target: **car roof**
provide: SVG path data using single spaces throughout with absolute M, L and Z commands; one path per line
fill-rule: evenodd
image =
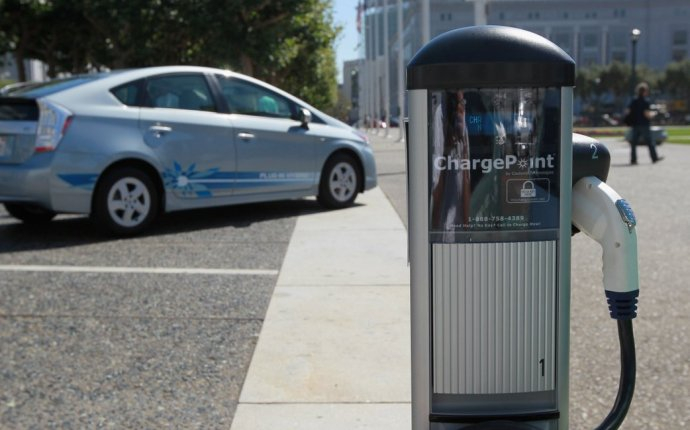
M 308 109 L 329 124 L 348 127 L 347 125 L 321 111 L 293 95 L 264 81 L 231 70 L 201 66 L 185 65 L 167 65 L 128 69 L 118 69 L 110 71 L 78 75 L 49 81 L 28 87 L 24 90 L 20 89 L 7 95 L 13 97 L 32 98 L 36 99 L 45 97 L 61 101 L 80 101 L 84 103 L 105 101 L 104 97 L 108 97 L 111 102 L 116 102 L 114 98 L 110 96 L 109 90 L 123 84 L 140 79 L 163 74 L 184 73 L 193 73 L 216 74 L 231 77 L 237 77 L 272 90 Z

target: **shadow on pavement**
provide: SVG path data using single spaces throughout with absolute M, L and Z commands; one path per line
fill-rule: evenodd
M 315 200 L 302 199 L 239 205 L 205 209 L 187 210 L 160 215 L 151 228 L 141 235 L 126 239 L 112 236 L 85 216 L 60 216 L 48 223 L 40 225 L 29 225 L 16 220 L 3 211 L 0 211 L 0 254 L 9 252 L 53 249 L 107 242 L 119 240 L 134 240 L 143 238 L 226 228 L 246 229 L 256 223 L 317 213 L 325 210 Z

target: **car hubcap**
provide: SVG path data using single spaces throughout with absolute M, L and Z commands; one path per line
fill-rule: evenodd
M 353 166 L 348 163 L 342 162 L 336 165 L 332 171 L 330 178 L 329 185 L 332 196 L 337 200 L 341 202 L 344 202 L 350 199 L 356 190 L 357 177 Z
M 151 199 L 150 194 L 143 182 L 136 178 L 132 177 L 127 177 L 119 180 L 112 186 L 108 195 L 107 205 L 111 218 L 118 224 L 124 227 L 135 227 L 144 221 L 151 208 Z

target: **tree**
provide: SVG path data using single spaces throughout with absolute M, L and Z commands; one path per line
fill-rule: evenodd
M 601 95 L 600 84 L 601 67 L 597 65 L 591 65 L 591 66 L 579 68 L 576 72 L 575 87 L 574 91 L 575 95 L 581 99 L 584 103 L 588 104 L 592 102 L 592 99 L 595 94 Z
M 673 97 L 686 100 L 686 102 L 690 104 L 690 60 L 686 60 L 669 64 L 661 81 L 661 86 L 667 93 Z
M 0 6 L 0 47 L 4 48 L 2 52 L 11 52 L 17 67 L 19 80 L 22 81 L 26 80 L 26 72 L 24 66 L 24 59 L 33 58 L 31 51 L 41 29 L 35 24 L 41 20 L 42 16 L 50 6 L 39 0 L 30 0 L 26 1 L 16 0 L 3 0 Z
M 209 8 L 216 10 L 223 5 L 230 8 L 223 20 L 210 20 L 207 29 L 204 52 L 215 52 L 214 56 L 230 67 L 278 86 L 298 96 L 323 109 L 333 106 L 337 98 L 336 66 L 333 46 L 340 29 L 333 24 L 330 0 L 301 0 L 265 1 L 247 0 L 239 1 L 211 0 Z M 219 45 L 218 38 L 223 41 Z
M 333 24 L 330 0 L 142 0 L 135 2 L 123 2 L 119 0 L 0 0 L 0 52 L 12 52 L 20 69 L 20 80 L 27 79 L 21 67 L 25 58 L 34 58 L 47 63 L 50 76 L 102 69 L 113 69 L 172 64 L 191 64 L 231 68 L 267 81 L 308 100 L 317 107 L 328 108 L 336 101 L 336 71 L 333 48 L 339 29 Z
M 583 103 L 583 109 L 595 123 L 599 122 L 604 114 L 617 114 L 622 112 L 632 96 L 631 92 L 633 85 L 630 64 L 614 62 L 604 66 L 594 65 L 577 69 L 575 94 Z M 658 71 L 652 69 L 642 64 L 636 67 L 636 83 L 644 81 L 648 83 L 652 89 L 659 89 L 662 74 Z
M 622 106 L 629 97 L 629 93 L 631 78 L 631 68 L 630 64 L 614 61 L 602 69 L 600 76 L 600 80 L 601 86 L 611 93 L 613 97 L 616 106 Z
M 294 61 L 287 63 L 277 76 L 291 91 L 315 105 L 323 109 L 327 109 L 335 105 L 337 98 L 337 73 L 333 45 L 341 28 L 333 26 L 332 18 L 328 12 L 330 8 L 330 1 L 310 0 L 313 5 L 309 11 L 294 17 L 293 28 L 291 38 L 295 41 L 301 41 L 294 53 Z
M 96 64 L 112 68 L 135 67 L 169 64 L 193 64 L 230 68 L 269 82 L 301 97 L 322 108 L 327 108 L 336 102 L 336 73 L 333 46 L 338 30 L 332 23 L 330 0 L 285 0 L 281 1 L 231 0 L 199 0 L 195 1 L 149 0 L 133 3 L 123 3 L 118 0 L 82 0 L 83 12 L 93 29 L 97 29 L 104 45 L 94 57 Z

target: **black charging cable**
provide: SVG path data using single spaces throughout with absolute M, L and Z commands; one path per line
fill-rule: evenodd
M 635 346 L 632 319 L 617 319 L 620 350 L 621 372 L 618 393 L 614 405 L 606 418 L 595 430 L 613 430 L 618 429 L 624 420 L 631 404 L 635 388 L 636 370 L 636 361 Z

